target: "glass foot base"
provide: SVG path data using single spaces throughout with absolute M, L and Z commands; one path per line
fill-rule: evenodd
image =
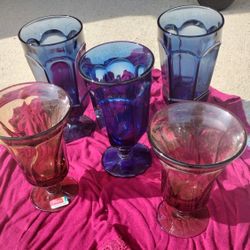
M 86 116 L 82 115 L 79 119 L 72 120 L 74 119 L 69 120 L 64 130 L 64 138 L 66 143 L 68 143 L 81 138 L 88 136 L 90 136 L 93 131 L 94 131 L 96 126 L 95 122 Z
M 58 184 L 57 189 L 55 188 L 56 192 L 50 193 L 47 188 L 41 187 L 34 187 L 31 193 L 31 199 L 36 208 L 37 208 L 43 211 L 50 212 L 57 212 L 61 210 L 66 206 L 69 205 L 74 198 L 78 193 L 79 187 L 78 189 L 78 184 L 74 179 L 67 177 L 64 180 Z
M 208 208 L 205 208 L 196 212 L 191 215 L 185 215 L 179 212 L 174 208 L 170 206 L 164 201 L 159 204 L 157 219 L 160 224 L 162 229 L 163 230 L 172 235 L 177 237 L 186 238 L 197 236 L 206 230 L 209 220 L 209 213 L 207 209 Z
M 127 157 L 122 157 L 118 149 L 114 147 L 111 147 L 106 150 L 103 156 L 102 161 L 105 170 L 110 174 L 117 177 L 132 177 L 141 174 L 150 166 L 152 159 L 151 160 L 151 155 L 149 149 L 145 146 L 141 144 L 136 144 L 130 151 Z

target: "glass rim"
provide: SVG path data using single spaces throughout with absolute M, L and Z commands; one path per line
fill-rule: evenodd
M 36 18 L 30 21 L 25 24 L 20 28 L 18 33 L 18 37 L 21 42 L 27 46 L 36 47 L 46 47 L 53 46 L 58 44 L 62 44 L 73 39 L 79 35 L 83 29 L 83 24 L 80 19 L 77 18 L 73 16 L 69 15 L 46 15 L 48 16 L 44 16 Z M 80 29 L 69 39 L 67 39 L 63 41 L 46 44 L 38 45 L 33 45 L 24 41 L 21 35 L 21 33 L 25 27 L 27 27 L 39 21 L 49 19 L 51 18 L 68 18 L 76 20 L 80 25 Z
M 0 96 L 4 91 L 9 90 L 15 87 L 21 86 L 38 85 L 44 84 L 49 85 L 51 85 L 56 88 L 62 91 L 68 99 L 69 101 L 69 107 L 66 113 L 56 124 L 45 130 L 39 133 L 37 133 L 33 135 L 26 136 L 12 137 L 4 136 L 0 135 L 0 140 L 11 141 L 18 141 L 25 140 L 38 139 L 54 131 L 59 127 L 60 127 L 69 115 L 71 111 L 72 107 L 72 102 L 69 96 L 66 91 L 65 91 L 60 87 L 56 85 L 50 83 L 44 82 L 37 81 L 33 82 L 25 82 L 12 85 L 7 87 L 0 90 Z
M 222 161 L 216 162 L 217 163 L 201 164 L 192 164 L 182 161 L 180 161 L 162 152 L 157 146 L 151 136 L 151 125 L 154 118 L 156 114 L 157 114 L 163 110 L 169 109 L 169 106 L 165 106 L 165 107 L 154 114 L 149 123 L 149 128 L 147 132 L 148 138 L 153 150 L 159 157 L 161 160 L 166 161 L 165 163 L 169 162 L 173 164 L 172 167 L 177 168 L 176 165 L 181 167 L 182 168 L 189 170 L 206 170 L 215 169 L 232 161 L 243 153 L 246 147 L 247 143 L 247 133 L 245 127 L 241 121 L 235 114 L 228 110 L 218 105 L 210 103 L 205 102 L 207 103 L 196 101 L 186 101 L 184 102 L 171 104 L 170 107 L 179 105 L 185 103 L 185 104 L 190 103 L 197 103 L 201 104 L 205 106 L 211 106 L 215 107 L 220 110 L 227 113 L 235 119 L 241 127 L 244 134 L 244 140 L 242 145 L 240 149 L 234 154 L 230 157 Z
M 99 86 L 107 86 L 124 85 L 134 82 L 143 78 L 151 71 L 154 65 L 155 59 L 153 52 L 147 47 L 144 45 L 140 43 L 132 41 L 122 40 L 118 40 L 116 41 L 111 41 L 99 44 L 86 51 L 80 58 L 78 63 L 78 67 L 80 74 L 83 78 L 86 81 L 90 82 Z M 150 64 L 145 72 L 141 75 L 135 78 L 130 79 L 128 80 L 122 81 L 106 82 L 108 81 L 102 82 L 96 81 L 85 75 L 82 71 L 80 65 L 83 58 L 91 51 L 97 48 L 108 44 L 112 44 L 113 43 L 126 43 L 138 45 L 142 47 L 147 49 L 151 56 L 152 60 L 151 64 Z
M 177 37 L 193 38 L 204 37 L 212 34 L 215 33 L 223 27 L 225 22 L 224 16 L 218 11 L 212 8 L 206 6 L 194 5 L 182 5 L 168 9 L 159 15 L 159 16 L 157 20 L 158 27 L 164 32 L 172 36 Z M 160 20 L 163 16 L 164 15 L 169 13 L 167 12 L 170 12 L 174 10 L 182 9 L 186 9 L 184 8 L 189 9 L 195 8 L 198 9 L 205 9 L 213 12 L 217 14 L 221 17 L 221 21 L 222 21 L 219 27 L 216 28 L 216 29 L 205 34 L 199 35 L 179 35 L 169 32 L 161 25 Z

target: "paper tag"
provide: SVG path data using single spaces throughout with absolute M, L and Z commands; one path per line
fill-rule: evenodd
M 65 206 L 69 204 L 69 202 L 66 196 L 62 196 L 64 197 L 61 197 L 54 199 L 50 201 L 50 205 L 51 209 L 54 209 L 59 208 L 63 206 Z

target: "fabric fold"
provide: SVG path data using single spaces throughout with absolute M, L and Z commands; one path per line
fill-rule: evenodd
M 25 178 L 19 166 L 3 147 L 0 147 L 0 249 L 7 250 L 19 249 L 23 250 L 30 249 L 52 249 L 56 250 L 87 249 L 113 250 L 118 249 L 133 249 L 138 250 L 157 249 L 247 249 L 250 244 L 249 232 L 250 218 L 250 149 L 247 149 L 241 157 L 228 166 L 221 176 L 217 180 L 212 190 L 208 206 L 210 214 L 210 218 L 207 230 L 197 237 L 186 239 L 176 238 L 161 230 L 156 218 L 157 208 L 162 199 L 161 188 L 161 165 L 158 159 L 152 153 L 153 161 L 151 167 L 142 175 L 132 178 L 115 178 L 104 171 L 101 162 L 103 153 L 110 144 L 105 129 L 97 129 L 91 136 L 80 139 L 67 145 L 68 160 L 70 165 L 68 176 L 74 177 L 79 183 L 79 194 L 68 207 L 57 213 L 45 213 L 35 209 L 29 198 L 32 187 Z M 249 133 L 250 127 L 247 122 L 240 97 L 225 94 L 211 87 L 210 91 L 209 102 L 214 103 L 232 112 L 238 116 Z M 156 69 L 153 72 L 153 80 L 150 103 L 150 117 L 165 105 L 162 95 L 162 82 L 160 70 Z M 84 115 L 95 119 L 94 111 L 90 103 Z M 146 133 L 140 138 L 140 142 L 150 147 Z

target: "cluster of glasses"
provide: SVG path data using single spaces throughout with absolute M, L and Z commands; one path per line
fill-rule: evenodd
M 86 51 L 82 22 L 73 16 L 50 16 L 37 19 L 23 26 L 18 35 L 23 47 L 26 58 L 37 82 L 17 84 L 0 91 L 0 139 L 2 144 L 7 147 L 22 169 L 26 178 L 34 187 L 31 194 L 31 198 L 35 206 L 44 211 L 54 212 L 62 209 L 71 202 L 78 192 L 78 184 L 74 179 L 67 177 L 69 165 L 66 150 L 66 143 L 88 136 L 97 128 L 105 127 L 111 146 L 103 154 L 102 163 L 105 170 L 110 174 L 117 177 L 132 177 L 143 173 L 151 164 L 151 153 L 148 147 L 137 142 L 148 129 L 148 137 L 154 153 L 162 163 L 162 183 L 163 201 L 158 208 L 158 220 L 164 230 L 178 237 L 192 237 L 204 231 L 208 223 L 208 211 L 206 206 L 212 185 L 215 179 L 229 163 L 242 153 L 246 144 L 246 133 L 240 121 L 231 113 L 214 105 L 198 101 L 206 99 L 209 93 L 209 87 L 221 41 L 221 33 L 224 20 L 220 13 L 210 8 L 198 6 L 182 6 L 164 12 L 158 19 L 163 93 L 167 106 L 155 113 L 149 123 L 150 94 L 154 56 L 150 49 L 143 45 L 132 41 L 112 41 L 97 46 Z M 96 122 L 83 115 L 89 103 L 90 97 L 96 116 Z

